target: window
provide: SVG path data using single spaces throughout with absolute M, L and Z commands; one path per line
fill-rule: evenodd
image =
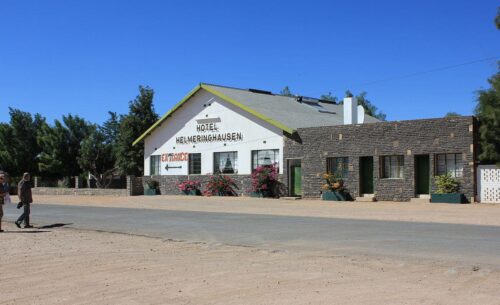
M 404 156 L 384 156 L 382 157 L 381 158 L 381 177 L 384 178 L 403 178 L 404 160 Z
M 160 175 L 160 160 L 161 156 L 159 155 L 153 155 L 151 156 L 150 157 L 150 174 L 151 176 L 156 175 Z
M 277 149 L 272 149 L 270 150 L 256 150 L 252 151 L 252 170 L 254 170 L 259 166 L 263 166 L 275 164 L 279 166 L 279 150 Z
M 238 172 L 237 159 L 237 152 L 215 152 L 214 155 L 214 173 L 234 174 Z
M 436 154 L 436 175 L 442 175 L 448 173 L 450 173 L 452 177 L 463 177 L 463 167 L 462 154 L 458 153 L 452 153 L 450 154 Z
M 329 157 L 331 158 L 327 158 L 327 172 L 330 173 L 334 174 L 336 177 L 341 178 L 347 178 L 348 176 L 348 157 Z
M 188 174 L 201 174 L 201 153 L 190 153 L 192 154 L 188 154 Z

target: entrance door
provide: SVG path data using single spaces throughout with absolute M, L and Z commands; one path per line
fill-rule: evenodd
M 430 168 L 429 155 L 416 155 L 415 158 L 415 176 L 416 194 L 429 194 L 430 188 Z
M 360 194 L 373 194 L 374 192 L 373 173 L 373 157 L 360 157 Z
M 289 160 L 289 170 L 290 180 L 289 178 L 290 184 L 290 194 L 291 196 L 295 196 L 297 197 L 302 196 L 302 189 L 301 160 Z

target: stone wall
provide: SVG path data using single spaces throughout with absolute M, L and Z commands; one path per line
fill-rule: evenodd
M 45 187 L 44 187 L 38 187 L 32 189 L 33 195 L 64 195 L 87 196 L 128 196 L 128 189 L 106 189 L 84 188 L 80 189 L 72 188 Z
M 435 171 L 435 154 L 444 153 L 462 153 L 464 168 L 462 178 L 458 178 L 460 185 L 460 190 L 469 200 L 475 196 L 475 164 L 477 148 L 477 121 L 472 117 L 447 118 L 373 123 L 356 125 L 344 125 L 298 129 L 298 141 L 285 137 L 284 158 L 284 176 L 287 177 L 287 159 L 301 159 L 302 173 L 302 187 L 303 197 L 316 198 L 320 197 L 321 187 L 324 181 L 320 175 L 326 171 L 326 163 L 327 157 L 349 157 L 348 178 L 344 179 L 347 188 L 352 197 L 359 196 L 360 183 L 359 164 L 360 157 L 367 156 L 373 156 L 374 164 L 374 183 L 375 195 L 378 200 L 408 201 L 415 196 L 415 181 L 414 164 L 416 155 L 428 154 L 430 159 L 431 187 L 435 189 L 434 181 Z M 402 179 L 381 179 L 380 162 L 380 157 L 387 155 L 404 155 L 404 174 Z M 283 183 L 287 184 L 288 178 Z

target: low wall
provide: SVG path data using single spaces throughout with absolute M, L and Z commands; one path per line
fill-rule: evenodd
M 52 187 L 37 187 L 32 189 L 33 195 L 64 195 L 87 196 L 128 196 L 128 189 L 91 189 L 93 188 L 85 189 L 64 188 Z

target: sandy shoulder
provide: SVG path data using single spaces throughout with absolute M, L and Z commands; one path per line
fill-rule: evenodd
M 475 272 L 471 266 L 437 265 L 426 262 L 338 256 L 334 253 L 313 254 L 280 252 L 261 249 L 168 241 L 143 237 L 60 228 L 32 234 L 21 232 L 9 226 L 15 232 L 0 234 L 0 271 L 0 304 L 237 304 L 468 304 L 498 304 L 500 271 L 481 268 Z
M 124 197 L 96 196 L 35 196 L 35 203 L 47 204 L 80 205 L 110 207 L 119 207 L 149 209 L 159 209 L 185 211 L 201 211 L 206 212 L 229 213 L 266 214 L 293 216 L 303 216 L 337 218 L 383 220 L 428 222 L 500 226 L 500 204 L 467 204 L 463 205 L 443 204 L 419 204 L 404 202 L 377 202 L 373 203 L 359 202 L 327 202 L 319 200 L 300 200 L 292 201 L 268 199 L 217 197 L 171 196 L 146 196 Z

